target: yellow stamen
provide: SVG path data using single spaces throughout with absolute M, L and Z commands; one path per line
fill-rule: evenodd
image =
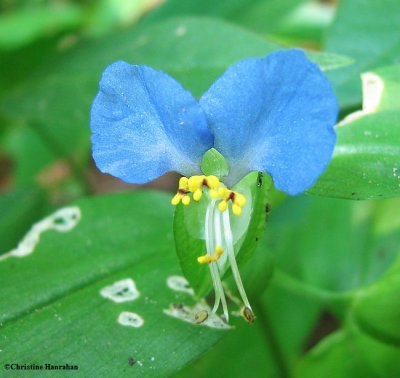
M 222 187 L 218 189 L 218 196 L 222 198 L 228 198 L 231 192 L 231 191 L 224 187 Z
M 234 214 L 238 216 L 241 215 L 242 211 L 242 209 L 239 205 L 233 204 L 232 206 L 232 210 Z
M 186 177 L 181 177 L 179 181 L 179 189 L 187 189 L 189 179 Z
M 245 196 L 240 193 L 233 191 L 223 187 L 217 189 L 216 193 L 213 193 L 213 198 L 220 198 L 223 200 L 219 203 L 218 207 L 221 212 L 225 212 L 227 210 L 229 201 L 232 201 L 232 212 L 238 216 L 242 214 L 242 207 L 246 204 L 246 200 Z
M 189 178 L 188 183 L 188 187 L 189 191 L 193 193 L 194 192 L 198 190 L 202 187 L 205 176 L 197 176 L 197 175 Z
M 210 197 L 214 199 L 216 199 L 220 197 L 218 190 L 212 189 L 210 189 L 209 192 Z
M 234 202 L 235 204 L 241 207 L 245 206 L 246 202 L 246 200 L 245 196 L 240 193 L 236 192 L 235 191 L 235 195 Z
M 199 201 L 201 199 L 202 195 L 203 194 L 201 189 L 196 189 L 198 190 L 195 190 L 193 194 L 193 198 L 195 201 Z
M 215 249 L 214 255 L 212 255 L 212 256 L 208 254 L 198 257 L 197 260 L 200 264 L 209 264 L 215 262 L 217 262 L 222 255 L 224 251 L 222 247 L 221 246 L 217 246 Z
M 208 264 L 212 262 L 211 260 L 211 256 L 207 255 L 204 255 L 197 258 L 198 263 L 203 264 Z
M 185 177 L 181 177 L 179 181 L 179 187 L 178 191 L 171 201 L 171 205 L 177 205 L 181 202 L 186 206 L 190 204 L 192 198 L 196 202 L 201 200 L 204 188 L 208 189 L 209 196 L 214 199 L 221 199 L 218 205 L 218 207 L 221 212 L 225 212 L 228 208 L 229 201 L 232 201 L 232 212 L 238 216 L 242 214 L 242 209 L 246 203 L 246 197 L 240 193 L 232 191 L 221 185 L 219 178 L 213 175 L 206 176 L 202 175 L 196 175 L 189 178 Z
M 224 251 L 222 247 L 218 245 L 217 245 L 215 250 L 215 254 L 219 257 L 217 258 L 221 257 Z
M 226 211 L 228 207 L 228 205 L 227 201 L 223 200 L 219 203 L 218 208 L 221 212 L 222 212 Z
M 191 200 L 189 196 L 187 195 L 183 195 L 182 200 L 183 205 L 187 206 L 188 205 L 189 205 Z
M 210 189 L 215 189 L 220 187 L 220 182 L 218 178 L 218 177 L 211 175 L 206 177 L 207 185 Z
M 171 203 L 171 204 L 175 206 L 179 204 L 182 198 L 182 195 L 178 193 L 172 198 Z

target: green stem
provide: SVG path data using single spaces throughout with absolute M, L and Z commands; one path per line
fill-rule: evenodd
M 275 269 L 273 277 L 273 283 L 287 290 L 298 294 L 314 300 L 316 299 L 320 302 L 326 305 L 330 306 L 334 305 L 335 306 L 341 305 L 342 306 L 348 306 L 355 296 L 355 292 L 351 291 L 343 292 L 335 292 L 323 289 L 321 289 L 303 282 L 294 278 L 289 275 L 278 269 Z
M 269 318 L 268 312 L 264 304 L 262 304 L 260 300 L 253 302 L 253 306 L 255 310 L 257 316 L 257 320 L 261 326 L 264 332 L 266 342 L 268 345 L 272 356 L 274 361 L 275 361 L 278 372 L 278 378 L 290 378 L 291 376 L 290 369 L 285 358 L 279 342 L 274 331 L 273 326 Z

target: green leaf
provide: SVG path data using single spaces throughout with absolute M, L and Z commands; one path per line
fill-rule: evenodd
M 353 64 L 354 60 L 346 56 L 330 53 L 322 52 L 308 51 L 306 54 L 310 60 L 319 65 L 322 71 L 327 71 L 336 70 L 340 68 L 346 67 Z
M 24 46 L 50 33 L 55 33 L 64 30 L 70 30 L 81 24 L 82 14 L 81 9 L 75 5 L 67 4 L 47 5 L 23 8 L 12 12 L 3 13 L 0 17 L 0 49 L 16 49 Z
M 189 365 L 185 369 L 174 376 L 176 378 L 200 378 L 206 376 L 219 376 L 236 378 L 249 376 L 250 371 L 252 378 L 263 378 L 276 376 L 276 368 L 267 346 L 263 338 L 263 330 L 259 321 L 250 326 L 241 319 L 232 332 L 213 348 L 208 351 L 204 356 L 193 364 Z
M 13 178 L 17 186 L 26 186 L 38 181 L 38 174 L 49 165 L 49 163 L 54 161 L 58 153 L 51 144 L 46 143 L 46 138 L 42 138 L 38 130 L 28 126 L 13 125 L 13 126 L 6 136 L 5 140 L 3 145 L 5 149 L 16 163 L 13 172 Z
M 348 329 L 336 332 L 325 339 L 309 352 L 299 364 L 296 378 L 322 377 L 328 376 L 344 378 L 387 377 L 397 377 L 400 373 L 400 365 L 398 360 L 400 352 L 398 348 L 394 348 L 378 342 L 364 335 L 352 327 L 346 327 Z
M 172 209 L 167 195 L 149 192 L 83 199 L 74 204 L 80 208 L 81 219 L 71 231 L 61 233 L 50 230 L 43 233 L 32 254 L 21 258 L 13 257 L 0 261 L 0 285 L 2 289 L 0 299 L 2 327 L 0 333 L 2 361 L 14 361 L 16 350 L 21 361 L 33 361 L 38 364 L 77 364 L 81 375 L 102 377 L 117 376 L 159 377 L 171 374 L 202 353 L 224 335 L 227 331 L 191 324 L 163 313 L 174 303 L 189 305 L 195 302 L 193 296 L 185 292 L 173 290 L 167 285 L 167 278 L 181 274 L 174 252 L 171 227 L 172 219 Z M 139 295 L 138 299 L 122 302 L 116 302 L 100 295 L 100 291 L 106 287 L 130 278 L 135 282 Z M 144 324 L 137 328 L 122 325 L 117 319 L 123 311 L 135 313 L 144 319 Z M 128 362 L 130 357 L 137 361 L 132 367 Z M 157 228 L 151 226 L 157 218 Z M 123 292 L 117 298 L 125 297 Z
M 196 0 L 187 0 L 184 2 L 177 0 L 171 0 L 164 3 L 152 12 L 145 18 L 144 22 L 159 22 L 169 17 L 184 16 L 199 16 L 218 17 L 233 22 L 246 28 L 263 34 L 273 33 L 277 30 L 285 19 L 303 0 L 281 0 L 280 2 L 264 0 L 223 0 L 216 2 L 212 0 L 204 0 L 200 2 Z
M 399 163 L 400 147 L 400 105 L 398 101 L 400 90 L 400 65 L 383 68 L 364 76 L 364 98 L 363 111 L 357 112 L 349 116 L 337 128 L 338 139 L 331 163 L 328 168 L 309 192 L 316 195 L 354 199 L 365 199 L 399 197 L 400 193 L 400 167 Z
M 278 2 L 274 1 L 261 1 L 251 2 L 248 6 L 244 7 L 233 16 L 232 20 L 239 23 L 245 27 L 256 31 L 263 34 L 278 34 L 283 25 L 287 19 L 301 4 L 305 2 L 304 0 L 283 0 Z
M 360 202 L 302 196 L 288 199 L 272 212 L 267 235 L 267 242 L 270 250 L 276 257 L 276 270 L 274 274 L 274 281 L 277 285 L 316 299 L 340 315 L 344 314 L 354 297 L 358 295 L 358 291 L 380 279 L 395 261 L 399 250 L 400 238 L 400 218 L 397 211 L 399 199 L 376 202 Z
M 206 251 L 205 236 L 205 224 L 206 210 L 210 200 L 205 194 L 199 202 L 192 201 L 188 207 L 181 204 L 177 206 L 174 219 L 174 233 L 176 248 L 181 267 L 184 274 L 194 289 L 199 298 L 205 295 L 211 290 L 211 281 L 208 266 L 204 265 L 200 265 L 197 261 L 197 257 L 211 251 Z M 247 176 L 232 189 L 246 196 L 247 202 L 244 208 L 241 216 L 230 215 L 235 253 L 239 263 L 243 263 L 251 257 L 263 232 L 265 225 L 265 208 L 267 200 L 267 194 L 270 181 L 263 182 L 262 177 L 255 172 Z M 220 268 L 223 272 L 227 272 L 227 264 Z
M 349 108 L 357 106 L 361 101 L 361 95 L 359 83 L 360 73 L 385 65 L 398 63 L 398 58 L 400 54 L 400 42 L 396 31 L 400 29 L 400 3 L 396 0 L 385 0 L 381 1 L 369 0 L 344 0 L 339 3 L 336 19 L 327 33 L 326 48 L 329 51 L 351 57 L 356 60 L 356 64 L 340 71 L 333 72 L 328 75 L 333 83 L 342 107 Z
M 299 357 L 303 352 L 311 333 L 315 327 L 318 321 L 322 311 L 321 305 L 313 299 L 289 291 L 276 284 L 273 277 L 266 291 L 264 292 L 261 303 L 261 313 L 259 308 L 255 309 L 256 316 L 260 316 L 260 322 L 263 322 L 265 338 L 276 337 L 276 345 L 270 344 L 269 353 L 276 357 L 277 348 L 280 348 L 281 357 L 287 367 L 286 370 L 292 370 Z
M 282 14 L 278 15 L 279 19 L 277 29 L 273 31 L 273 35 L 278 39 L 285 42 L 289 45 L 312 46 L 313 48 L 320 49 L 326 32 L 332 22 L 336 9 L 336 4 L 332 3 L 327 3 L 303 1 L 294 9 L 281 9 Z M 281 6 L 286 2 L 278 2 L 270 1 L 269 3 L 277 6 Z
M 223 0 L 216 2 L 213 0 L 205 0 L 200 2 L 196 0 L 187 0 L 184 2 L 177 0 L 169 0 L 153 10 L 143 21 L 146 23 L 152 22 L 153 23 L 161 22 L 168 18 L 174 17 L 197 16 L 204 16 L 223 19 L 228 19 L 237 13 L 241 12 L 255 2 L 259 2 L 260 1 L 248 0 Z
M 45 212 L 48 205 L 46 204 L 44 191 L 34 188 L 19 188 L 17 189 L 6 193 L 0 196 L 0 228 L 2 231 L 0 235 L 0 245 L 1 247 L 0 254 L 5 252 L 10 249 L 14 248 L 18 242 L 32 223 L 35 220 L 42 216 Z
M 396 265 L 380 280 L 375 284 L 363 290 L 358 294 L 353 307 L 355 321 L 362 330 L 367 333 L 383 342 L 395 345 L 400 348 L 400 331 L 399 327 L 400 311 L 400 301 L 399 297 L 400 285 L 400 260 L 398 260 Z

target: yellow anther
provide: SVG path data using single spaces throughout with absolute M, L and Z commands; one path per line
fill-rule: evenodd
M 227 211 L 225 210 L 228 208 L 228 204 L 227 201 L 223 200 L 219 203 L 218 208 L 221 212 Z
M 228 198 L 231 192 L 231 191 L 224 187 L 220 187 L 218 190 L 218 193 L 219 197 L 224 198 Z
M 232 212 L 236 215 L 242 215 L 242 207 L 246 204 L 246 200 L 245 196 L 240 193 L 232 191 L 224 187 L 221 187 L 217 189 L 218 196 L 215 192 L 213 198 L 220 198 L 223 200 L 219 203 L 218 207 L 221 212 L 227 211 L 229 201 L 232 201 Z
M 188 183 L 188 187 L 189 191 L 194 192 L 202 187 L 205 176 L 200 176 L 196 175 L 189 178 Z
M 171 203 L 171 204 L 175 206 L 179 204 L 182 198 L 182 195 L 178 193 L 172 198 Z
M 207 186 L 211 189 L 215 189 L 219 187 L 220 186 L 220 182 L 218 178 L 218 177 L 211 175 L 206 177 Z
M 213 175 L 206 176 L 202 175 L 196 175 L 189 178 L 185 177 L 181 177 L 179 181 L 179 187 L 178 191 L 171 201 L 172 205 L 177 205 L 181 202 L 185 205 L 189 205 L 192 197 L 194 201 L 200 201 L 203 195 L 203 189 L 207 187 L 209 196 L 214 199 L 223 199 L 219 202 L 218 207 L 221 212 L 227 211 L 229 201 L 232 201 L 232 210 L 235 215 L 240 215 L 242 212 L 242 208 L 246 203 L 246 198 L 241 194 L 228 189 L 220 183 L 219 178 Z
M 211 260 L 211 256 L 207 255 L 204 255 L 197 258 L 198 263 L 203 264 L 208 264 L 212 262 Z
M 202 195 L 203 194 L 201 189 L 197 189 L 193 194 L 193 198 L 195 201 L 199 201 L 201 199 Z
M 210 197 L 216 199 L 220 197 L 218 191 L 214 189 L 210 189 L 209 192 Z
M 233 204 L 232 206 L 232 210 L 234 214 L 238 216 L 241 215 L 242 211 L 242 209 L 239 205 Z
M 197 260 L 200 264 L 209 264 L 215 262 L 217 262 L 222 255 L 224 251 L 222 247 L 220 246 L 216 246 L 214 254 L 212 256 L 208 254 L 198 257 Z
M 188 183 L 189 179 L 186 177 L 181 177 L 179 181 L 179 186 L 178 191 L 171 201 L 171 204 L 176 206 L 177 205 L 182 201 L 183 205 L 188 205 L 190 202 L 190 197 L 187 195 L 188 191 Z
M 246 204 L 246 200 L 245 196 L 240 193 L 236 192 L 235 191 L 234 203 L 239 206 L 242 207 Z
M 217 244 L 215 251 L 216 256 L 219 258 L 221 257 L 224 251 L 222 247 L 218 245 Z
M 189 196 L 187 195 L 183 195 L 182 199 L 182 203 L 187 206 L 188 205 L 190 204 L 190 200 L 191 200 Z
M 181 177 L 179 181 L 179 189 L 187 189 L 189 179 L 186 177 Z

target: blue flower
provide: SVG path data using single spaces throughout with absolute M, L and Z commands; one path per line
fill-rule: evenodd
M 329 83 L 318 67 L 299 50 L 287 50 L 274 53 L 263 58 L 245 59 L 231 66 L 198 101 L 176 81 L 166 74 L 146 66 L 131 65 L 121 61 L 115 62 L 104 71 L 100 84 L 100 90 L 93 103 L 91 114 L 93 157 L 100 170 L 130 183 L 145 183 L 173 170 L 185 176 L 180 179 L 178 192 L 172 200 L 173 204 L 189 204 L 191 200 L 200 201 L 206 188 L 208 201 L 203 230 L 206 254 L 197 258 L 198 263 L 209 265 L 215 292 L 214 314 L 222 303 L 225 320 L 229 315 L 221 278 L 227 264 L 229 264 L 244 306 L 241 314 L 251 323 L 255 318 L 244 289 L 235 258 L 236 253 L 228 203 L 232 202 L 231 211 L 234 215 L 240 215 L 246 203 L 245 196 L 230 189 L 249 172 L 260 171 L 270 174 L 277 188 L 290 194 L 298 194 L 311 187 L 329 163 L 336 140 L 334 128 L 338 111 L 337 102 Z M 226 177 L 204 176 L 201 171 L 202 156 L 213 147 L 222 154 L 229 164 L 229 171 Z
M 277 188 L 292 195 L 300 193 L 311 187 L 329 163 L 336 140 L 334 127 L 338 111 L 337 101 L 329 83 L 317 65 L 308 60 L 303 51 L 292 49 L 273 53 L 263 58 L 245 59 L 231 66 L 209 89 L 198 101 L 176 81 L 165 73 L 146 66 L 132 65 L 122 61 L 115 62 L 106 69 L 100 82 L 100 89 L 93 103 L 91 114 L 93 157 L 99 169 L 130 183 L 146 183 L 170 171 L 175 171 L 185 176 L 199 175 L 202 156 L 209 149 L 213 147 L 219 151 L 229 163 L 229 175 L 223 180 L 230 188 L 250 171 L 261 171 L 270 174 Z

